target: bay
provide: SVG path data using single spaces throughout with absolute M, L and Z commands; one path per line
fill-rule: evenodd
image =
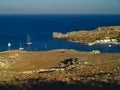
M 0 51 L 4 51 L 8 50 L 8 46 L 7 45 L 9 41 L 12 44 L 10 49 L 13 50 L 19 49 L 20 43 L 22 43 L 22 47 L 26 48 L 25 49 L 25 50 L 32 51 L 41 51 L 57 49 L 73 49 L 81 51 L 86 51 L 99 50 L 104 53 L 106 52 L 113 53 L 119 53 L 120 51 L 120 45 L 112 45 L 112 47 L 108 47 L 108 45 L 106 44 L 90 46 L 85 45 L 81 44 L 71 43 L 73 42 L 68 42 L 65 40 L 53 39 L 52 37 L 52 33 L 55 32 L 60 32 L 64 33 L 72 31 L 85 30 L 92 30 L 98 27 L 107 26 L 120 26 L 120 15 L 78 15 L 80 14 L 74 15 L 71 14 L 67 15 L 51 15 L 47 14 L 49 15 L 0 15 Z M 28 32 L 31 37 L 31 40 L 33 44 L 31 46 L 27 46 L 25 45 L 26 41 L 26 36 Z

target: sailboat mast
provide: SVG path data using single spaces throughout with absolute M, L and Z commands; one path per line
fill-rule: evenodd
M 27 34 L 27 44 L 29 41 L 29 34 Z
M 19 50 L 23 50 L 24 48 L 22 46 L 21 41 L 20 44 Z
M 30 39 L 31 39 L 29 34 L 27 34 L 27 43 L 25 44 L 29 45 L 33 44 L 32 43 Z

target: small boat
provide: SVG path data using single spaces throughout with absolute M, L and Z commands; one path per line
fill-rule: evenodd
M 30 35 L 28 33 L 27 35 L 27 41 L 26 45 L 28 45 L 28 46 L 32 44 Z
M 112 45 L 108 45 L 108 47 L 112 47 Z
M 21 42 L 20 45 L 19 50 L 24 50 L 24 47 L 23 49 Z
M 11 43 L 9 41 L 8 46 L 9 47 L 11 47 Z
M 8 49 L 9 51 L 11 47 L 11 43 L 9 41 L 8 45 Z

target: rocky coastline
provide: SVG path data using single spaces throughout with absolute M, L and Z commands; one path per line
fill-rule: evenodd
M 53 32 L 53 38 L 60 39 L 66 39 L 68 41 L 76 43 L 81 43 L 89 45 L 100 44 L 120 44 L 120 26 L 108 26 L 106 27 L 99 27 L 94 30 L 89 31 L 85 30 L 75 31 L 69 32 L 65 34 L 63 34 L 60 32 Z

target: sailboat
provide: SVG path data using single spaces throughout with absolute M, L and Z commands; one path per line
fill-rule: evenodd
M 23 50 L 24 48 L 23 49 L 21 42 L 20 45 L 19 50 Z
M 11 44 L 9 41 L 8 46 L 8 50 L 10 50 Z
M 26 45 L 28 45 L 28 46 L 32 44 L 31 39 L 29 34 L 27 34 L 27 41 Z

